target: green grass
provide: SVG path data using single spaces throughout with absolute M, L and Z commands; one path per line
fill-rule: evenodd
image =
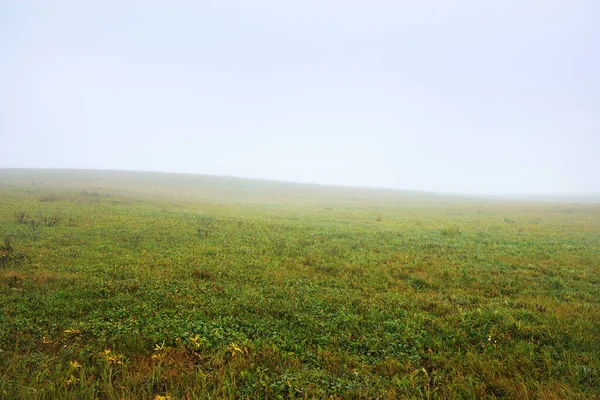
M 98 171 L 0 170 L 0 399 L 89 398 L 264 398 L 598 398 L 600 394 L 600 205 L 495 201 L 413 192 L 326 187 L 187 175 Z

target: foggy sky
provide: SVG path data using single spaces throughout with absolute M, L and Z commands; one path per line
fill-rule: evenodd
M 423 1 L 262 0 L 242 1 L 0 1 L 0 167 L 43 167 L 148 170 L 227 175 L 303 182 L 471 193 L 600 193 L 600 1 L 427 0 Z

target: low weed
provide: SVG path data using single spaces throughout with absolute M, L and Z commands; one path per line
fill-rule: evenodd
M 3 243 L 0 247 L 0 267 L 13 267 L 17 266 L 22 262 L 25 257 L 24 254 L 15 249 L 13 242 L 13 235 L 8 235 L 4 237 Z
M 456 237 L 460 235 L 461 231 L 459 227 L 455 226 L 448 226 L 450 227 L 445 227 L 440 230 L 440 231 L 443 236 L 450 237 Z

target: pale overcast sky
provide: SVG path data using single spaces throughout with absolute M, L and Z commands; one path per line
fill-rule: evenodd
M 0 167 L 50 167 L 174 171 L 320 183 L 468 193 L 600 193 L 600 1 L 496 0 L 354 1 L 350 0 L 138 1 L 41 1 L 0 0 Z

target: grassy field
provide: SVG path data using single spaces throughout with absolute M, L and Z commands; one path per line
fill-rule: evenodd
M 286 398 L 493 398 L 587 399 L 600 397 L 600 203 L 509 202 L 412 192 L 327 187 L 191 175 L 98 171 L 0 170 L 0 399 L 100 398 L 105 399 Z

